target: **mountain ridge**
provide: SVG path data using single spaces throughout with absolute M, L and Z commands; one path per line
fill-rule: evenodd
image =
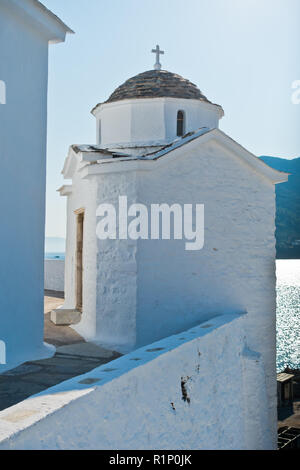
M 288 182 L 276 185 L 276 244 L 277 258 L 280 259 L 300 258 L 300 157 L 292 159 L 287 159 L 269 156 L 261 156 L 260 158 L 268 165 L 277 170 L 290 173 Z

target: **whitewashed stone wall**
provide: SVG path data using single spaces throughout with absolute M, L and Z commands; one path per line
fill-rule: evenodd
M 201 203 L 205 205 L 205 247 L 199 252 L 186 252 L 182 241 L 139 241 L 138 278 L 137 336 L 141 345 L 159 338 L 163 330 L 168 336 L 214 315 L 230 312 L 248 312 L 244 333 L 249 348 L 262 354 L 265 367 L 269 406 L 273 417 L 272 426 L 276 427 L 276 335 L 275 220 L 275 187 L 261 175 L 250 169 L 239 157 L 212 140 L 201 146 L 194 144 L 182 149 L 185 155 L 170 160 L 156 171 L 144 172 L 138 180 L 138 201 L 149 206 L 152 202 L 183 203 Z
M 263 362 L 260 354 L 248 350 L 244 337 L 246 316 L 226 315 L 211 320 L 190 330 L 145 347 L 81 376 L 67 381 L 0 413 L 0 449 L 217 449 L 274 449 L 276 433 L 270 425 L 265 389 L 262 385 L 264 379 Z
M 137 297 L 137 240 L 97 240 L 97 300 L 96 311 L 102 314 L 97 317 L 98 322 L 95 332 L 102 344 L 117 346 L 122 350 L 122 346 L 131 349 L 136 347 L 136 321 Z M 131 172 L 126 174 L 122 173 L 103 175 L 98 180 L 98 189 L 97 200 L 98 204 L 107 202 L 118 206 L 118 199 L 120 194 L 126 195 L 129 205 L 136 202 L 136 172 Z M 104 333 L 99 334 L 101 328 Z
M 46 259 L 45 261 L 45 265 L 44 278 L 45 276 L 44 288 L 47 290 L 62 292 L 64 291 L 65 264 L 64 260 Z
M 273 184 L 261 174 L 250 168 L 237 154 L 212 139 L 203 144 L 196 140 L 172 153 L 166 163 L 162 160 L 154 163 L 151 171 L 130 170 L 130 161 L 117 172 L 110 171 L 111 164 L 105 166 L 105 173 L 82 180 L 75 179 L 73 193 L 68 199 L 74 211 L 84 200 L 91 215 L 85 229 L 87 242 L 85 255 L 87 270 L 84 274 L 84 307 L 81 323 L 74 328 L 86 338 L 123 351 L 133 349 L 187 329 L 218 314 L 248 312 L 244 334 L 249 348 L 261 354 L 264 362 L 269 406 L 272 417 L 272 429 L 276 429 L 276 335 L 275 314 L 276 310 L 275 277 L 275 189 Z M 152 203 L 205 204 L 205 243 L 202 251 L 190 252 L 185 250 L 185 240 L 165 241 L 139 240 L 135 242 L 128 240 L 108 240 L 104 242 L 96 239 L 96 205 L 105 202 L 118 204 L 118 195 L 127 195 L 129 204 L 137 202 L 147 205 L 149 210 Z M 74 308 L 74 264 L 69 263 L 71 285 L 66 308 Z M 75 254 L 75 230 L 73 225 L 68 244 L 71 257 Z M 70 225 L 75 223 L 74 214 L 70 211 Z

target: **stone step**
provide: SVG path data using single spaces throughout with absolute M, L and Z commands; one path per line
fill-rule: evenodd
M 76 324 L 80 322 L 82 315 L 80 311 L 75 309 L 56 309 L 51 311 L 50 320 L 56 325 L 63 326 Z

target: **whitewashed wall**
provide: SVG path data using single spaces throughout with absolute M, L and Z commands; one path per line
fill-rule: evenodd
M 218 106 L 198 100 L 171 98 L 152 98 L 150 99 L 133 99 L 103 104 L 94 111 L 97 121 L 97 143 L 104 147 L 112 147 L 120 145 L 140 145 L 144 144 L 149 145 L 153 143 L 166 143 L 172 141 L 177 138 L 177 114 L 179 110 L 184 111 L 185 117 L 185 132 L 194 131 L 201 127 L 218 128 L 219 124 L 219 120 L 223 115 L 223 110 Z
M 44 280 L 45 278 L 44 288 L 47 290 L 62 292 L 64 291 L 65 263 L 64 260 L 46 259 L 45 261 Z
M 74 378 L 0 413 L 0 449 L 199 449 L 275 449 L 276 433 L 270 426 L 265 388 L 256 383 L 265 380 L 261 355 L 248 350 L 244 338 L 245 316 L 227 315 L 212 320 L 190 330 L 145 347 L 79 377 Z
M 63 308 L 68 309 L 76 308 L 76 293 L 75 289 L 76 273 L 76 241 L 77 217 L 75 212 L 79 209 L 84 209 L 84 225 L 83 262 L 84 266 L 83 273 L 83 297 L 84 313 L 80 326 L 73 327 L 86 337 L 86 339 L 91 339 L 95 338 L 95 329 L 96 321 L 95 314 L 96 302 L 97 262 L 98 258 L 97 253 L 96 224 L 97 192 L 97 186 L 93 180 L 82 180 L 76 176 L 73 180 L 73 189 L 67 200 L 67 230 L 66 247 L 65 270 L 65 300 Z
M 239 156 L 239 148 L 236 152 L 212 139 L 202 143 L 198 139 L 174 151 L 166 163 L 162 160 L 153 164 L 151 171 L 124 171 L 124 166 L 113 172 L 114 164 L 106 165 L 103 173 L 81 181 L 76 179 L 73 193 L 69 198 L 73 208 L 69 213 L 73 225 L 75 219 L 72 210 L 79 207 L 83 200 L 89 209 L 90 218 L 85 228 L 86 251 L 90 253 L 84 262 L 88 269 L 84 274 L 84 299 L 82 320 L 75 328 L 84 337 L 121 351 L 127 351 L 189 328 L 218 314 L 248 312 L 245 335 L 248 346 L 262 355 L 265 366 L 269 410 L 272 417 L 272 429 L 276 429 L 276 337 L 275 316 L 276 306 L 275 283 L 275 188 L 271 181 L 251 167 Z M 136 242 L 129 240 L 96 240 L 96 205 L 107 202 L 118 205 L 118 195 L 127 195 L 129 205 L 133 202 L 143 203 L 149 208 L 154 203 L 205 204 L 205 242 L 202 251 L 185 251 L 185 240 L 140 240 Z M 73 308 L 74 288 L 74 282 L 69 289 L 66 308 Z M 69 232 L 71 242 L 67 243 L 74 256 L 75 228 Z M 70 262 L 68 268 L 74 276 L 75 268 Z M 126 169 L 130 170 L 130 162 L 125 162 Z
M 0 235 L 1 253 L 0 276 L 0 311 L 6 313 L 0 316 L 0 339 L 6 342 L 6 365 L 0 365 L 0 372 L 19 363 L 49 354 L 48 348 L 43 344 L 43 336 L 44 320 L 43 315 L 45 196 L 46 174 L 47 89 L 48 75 L 48 41 L 53 40 L 59 42 L 65 39 L 66 30 L 54 16 L 50 16 L 38 3 L 27 0 L 0 0 L 0 79 L 6 83 L 6 105 L 0 104 L 0 185 L 1 189 L 0 208 L 2 216 Z
M 245 328 L 245 335 L 250 348 L 262 354 L 266 369 L 268 401 L 273 418 L 272 427 L 276 427 L 276 335 L 275 220 L 275 187 L 265 178 L 248 167 L 238 156 L 212 140 L 200 147 L 196 142 L 190 146 L 182 149 L 183 157 L 170 159 L 156 171 L 140 173 L 137 200 L 148 206 L 152 203 L 202 203 L 205 207 L 205 242 L 202 251 L 190 252 L 184 250 L 184 241 L 138 241 L 138 273 L 137 338 L 141 345 L 160 338 L 162 333 L 168 336 L 214 315 L 230 312 L 248 312 Z

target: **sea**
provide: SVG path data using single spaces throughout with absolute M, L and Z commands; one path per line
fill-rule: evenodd
M 57 252 L 53 253 L 47 253 L 46 251 L 45 255 L 45 259 L 48 260 L 55 259 L 64 260 L 65 258 L 65 253 L 61 252 L 62 253 Z
M 300 259 L 295 260 L 277 260 L 276 264 L 277 284 L 277 371 L 280 372 L 287 366 L 292 369 L 300 369 Z
M 280 372 L 286 367 L 294 369 L 300 369 L 300 260 L 277 260 L 276 264 L 277 286 L 277 371 Z M 65 260 L 65 252 L 45 253 L 45 259 L 56 259 Z

